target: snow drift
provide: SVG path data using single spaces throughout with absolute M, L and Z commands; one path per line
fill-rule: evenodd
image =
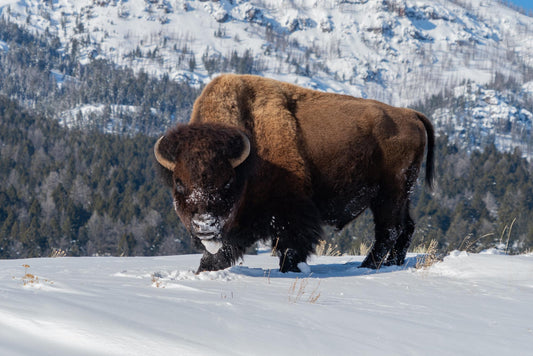
M 512 256 L 492 254 L 470 254 L 455 252 L 428 269 L 415 269 L 416 258 L 412 254 L 405 266 L 384 268 L 378 271 L 359 268 L 362 256 L 316 257 L 309 262 L 309 273 L 280 273 L 276 270 L 277 258 L 265 254 L 246 256 L 242 264 L 222 271 L 193 274 L 200 255 L 125 258 L 103 257 L 14 260 L 0 260 L 0 355 L 256 355 L 291 354 L 296 355 L 369 354 L 376 355 L 529 354 L 533 335 L 533 255 Z

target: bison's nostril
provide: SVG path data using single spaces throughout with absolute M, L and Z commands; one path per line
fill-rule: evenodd
M 195 214 L 191 221 L 191 225 L 192 231 L 195 235 L 201 239 L 209 239 L 213 238 L 220 233 L 220 224 L 219 220 L 215 217 L 209 214 Z
M 211 223 L 216 221 L 217 219 L 213 216 L 210 214 L 196 214 L 193 216 L 193 220 L 200 222 Z
M 214 217 L 208 214 L 197 214 L 193 217 L 192 221 L 193 225 L 194 226 L 201 229 L 211 227 L 216 225 L 218 220 Z

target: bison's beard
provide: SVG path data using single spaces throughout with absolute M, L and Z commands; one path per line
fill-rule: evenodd
M 201 240 L 202 243 L 208 252 L 212 254 L 216 254 L 220 249 L 223 245 L 221 240 L 219 239 L 213 238 L 215 239 L 205 240 Z

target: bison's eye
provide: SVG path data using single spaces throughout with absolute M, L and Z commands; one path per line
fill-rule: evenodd
M 184 194 L 185 192 L 185 187 L 181 181 L 182 180 L 176 179 L 175 182 L 175 188 L 178 194 Z
M 233 177 L 230 177 L 228 181 L 226 183 L 224 187 L 225 190 L 229 190 L 230 189 L 232 185 L 234 180 Z

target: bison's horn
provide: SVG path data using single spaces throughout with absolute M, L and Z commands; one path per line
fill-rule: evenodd
M 174 171 L 175 166 L 175 162 L 173 162 L 165 158 L 160 154 L 159 150 L 159 146 L 164 136 L 160 137 L 162 138 L 159 138 L 154 147 L 154 151 L 155 157 L 159 164 L 160 164 L 164 167 L 172 171 Z
M 232 167 L 234 168 L 238 166 L 246 160 L 250 153 L 250 141 L 247 136 L 241 133 L 241 136 L 243 141 L 244 147 L 242 152 L 240 156 L 234 159 L 230 160 Z

